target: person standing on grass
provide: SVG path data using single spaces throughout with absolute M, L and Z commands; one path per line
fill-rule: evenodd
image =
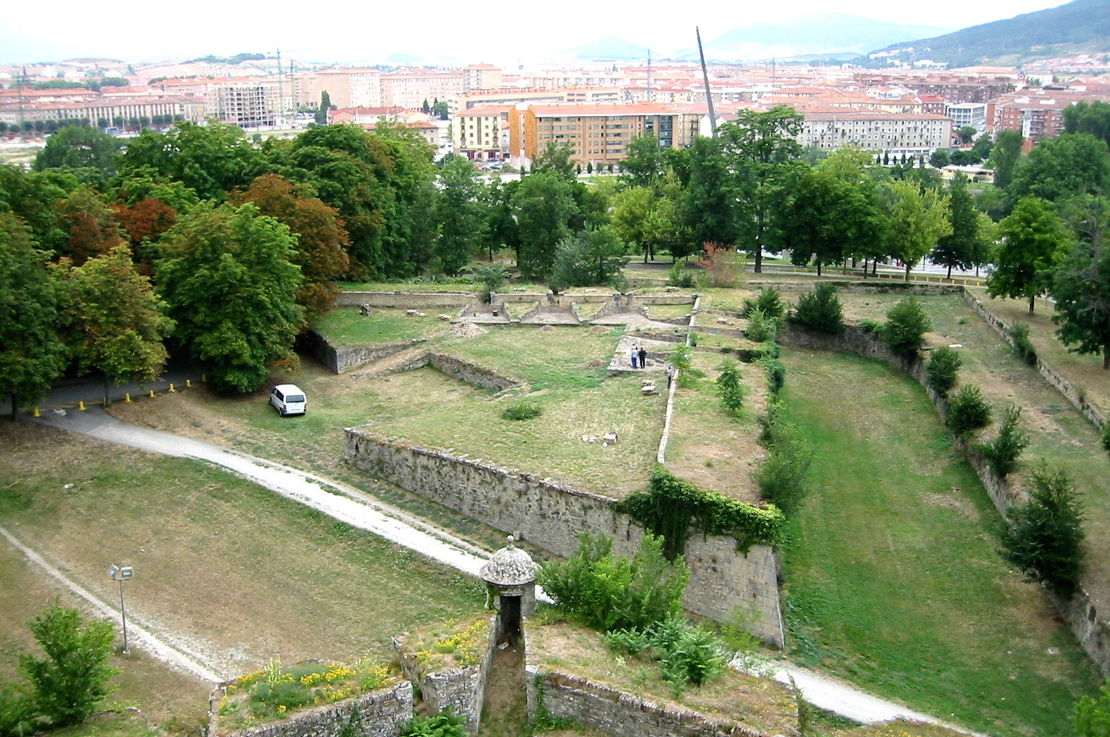
M 640 368 L 646 368 L 646 364 L 647 352 L 643 346 L 640 346 L 638 350 L 638 356 L 639 360 Z
M 637 369 L 637 361 L 638 357 L 637 348 L 634 344 L 630 350 L 630 364 L 632 369 Z

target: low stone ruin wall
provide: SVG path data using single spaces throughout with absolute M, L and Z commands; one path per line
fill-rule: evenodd
M 485 693 L 498 635 L 497 617 L 490 617 L 488 633 L 480 663 L 476 665 L 424 673 L 414 659 L 411 653 L 406 653 L 403 638 L 393 638 L 393 644 L 405 677 L 410 681 L 420 684 L 421 696 L 429 713 L 434 714 L 447 709 L 464 718 L 467 731 L 472 737 L 479 732 Z
M 453 307 L 460 308 L 475 301 L 477 297 L 474 292 L 414 292 L 392 291 L 342 291 L 336 297 L 336 307 L 355 307 L 366 304 L 372 307 L 387 308 L 428 309 Z
M 779 333 L 779 340 L 783 345 L 813 349 L 849 352 L 881 360 L 906 372 L 920 383 L 930 398 L 942 421 L 947 418 L 947 404 L 944 398 L 933 390 L 928 384 L 925 361 L 918 356 L 906 359 L 894 354 L 879 337 L 854 326 L 847 326 L 841 335 L 827 335 L 810 332 L 788 325 Z M 1094 662 L 1104 676 L 1110 677 L 1110 623 L 1102 617 L 1089 593 L 1082 586 L 1069 602 L 1050 595 L 1054 604 L 1080 644 Z M 1008 517 L 1011 505 L 1025 501 L 1008 482 L 995 476 L 984 456 L 971 445 L 957 440 L 957 444 L 978 475 L 996 508 L 1004 517 Z
M 542 704 L 549 715 L 556 718 L 571 719 L 615 737 L 771 737 L 771 735 L 735 721 L 714 717 L 687 709 L 664 706 L 623 691 L 577 676 L 557 671 L 543 672 L 530 665 L 527 672 L 529 711 L 534 714 L 538 706 L 536 695 L 536 680 L 542 692 Z
M 518 386 L 519 382 L 514 379 L 500 375 L 482 366 L 465 361 L 455 357 L 443 354 L 428 352 L 420 355 L 396 368 L 393 372 L 402 372 L 430 366 L 450 377 L 479 387 L 496 391 L 501 391 Z
M 347 430 L 346 459 L 355 467 L 494 527 L 515 534 L 556 556 L 569 557 L 577 550 L 579 532 L 610 535 L 614 540 L 614 551 L 627 556 L 637 552 L 643 530 L 626 515 L 614 511 L 610 498 L 578 490 L 529 474 L 505 470 L 487 462 L 420 447 L 353 428 Z M 737 550 L 734 538 L 691 533 L 684 554 L 691 573 L 683 604 L 690 611 L 720 621 L 727 621 L 740 610 L 752 621 L 754 635 L 780 648 L 784 643 L 777 579 L 777 563 L 772 547 L 754 544 L 746 553 Z
M 840 292 L 852 294 L 881 294 L 886 293 L 915 296 L 958 294 L 964 291 L 964 287 L 957 284 L 928 284 L 871 279 L 865 280 L 849 280 L 824 278 L 815 283 L 812 279 L 796 282 L 764 281 L 746 281 L 745 288 L 755 291 L 761 288 L 773 289 L 783 292 L 812 292 L 817 282 L 833 284 Z
M 371 692 L 357 698 L 318 707 L 294 714 L 288 718 L 240 731 L 223 734 L 218 732 L 217 717 L 213 716 L 207 732 L 207 737 L 339 737 L 349 725 L 353 729 L 350 737 L 395 737 L 401 734 L 402 727 L 413 719 L 413 691 L 411 682 L 403 681 L 392 688 Z
M 299 337 L 300 346 L 311 353 L 327 368 L 334 373 L 341 374 L 394 354 L 425 341 L 421 339 L 360 346 L 334 346 L 323 336 L 312 330 Z

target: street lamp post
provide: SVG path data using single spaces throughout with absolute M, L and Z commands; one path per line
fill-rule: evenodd
M 113 580 L 119 582 L 120 606 L 123 636 L 123 645 L 122 652 L 129 655 L 127 627 L 124 599 L 124 581 L 131 579 L 133 576 L 133 566 L 118 566 L 113 564 L 108 567 L 108 576 Z

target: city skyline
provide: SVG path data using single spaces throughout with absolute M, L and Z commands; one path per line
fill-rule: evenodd
M 496 10 L 484 16 L 469 6 L 439 0 L 417 6 L 388 6 L 371 9 L 345 1 L 328 5 L 326 11 L 307 17 L 300 8 L 284 13 L 279 5 L 263 13 L 254 6 L 218 4 L 210 0 L 199 0 L 173 17 L 127 16 L 100 11 L 89 13 L 89 5 L 63 0 L 51 6 L 52 23 L 46 28 L 40 10 L 26 4 L 7 10 L 0 34 L 0 64 L 51 62 L 74 58 L 110 58 L 137 62 L 246 52 L 272 54 L 279 48 L 285 57 L 317 62 L 380 63 L 415 57 L 430 63 L 488 62 L 506 64 L 556 60 L 567 50 L 611 35 L 649 47 L 657 57 L 694 45 L 694 26 L 699 25 L 706 42 L 728 31 L 755 23 L 781 23 L 831 10 L 816 0 L 796 0 L 791 4 L 742 9 L 714 0 L 696 0 L 685 5 L 687 21 L 642 9 L 629 10 L 627 5 L 599 6 L 579 0 L 569 0 L 553 8 Z M 1065 4 L 1057 0 L 990 0 L 972 5 L 952 0 L 934 0 L 926 8 L 871 0 L 847 0 L 836 7 L 836 12 L 896 23 L 953 30 Z

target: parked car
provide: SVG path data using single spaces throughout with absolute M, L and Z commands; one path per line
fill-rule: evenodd
M 302 415 L 306 413 L 307 401 L 305 393 L 298 386 L 291 384 L 282 384 L 274 387 L 270 395 L 270 403 L 278 412 L 281 416 L 296 415 Z

